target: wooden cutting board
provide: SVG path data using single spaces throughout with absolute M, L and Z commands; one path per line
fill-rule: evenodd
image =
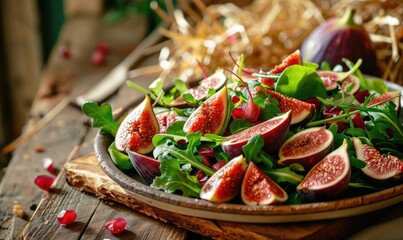
M 268 224 L 249 224 L 205 219 L 183 215 L 171 212 L 151 206 L 134 198 L 124 189 L 105 174 L 100 167 L 94 153 L 72 160 L 65 165 L 66 174 L 68 183 L 74 188 L 78 190 L 94 194 L 99 197 L 126 205 L 134 211 L 140 212 L 164 222 L 175 224 L 177 226 L 213 239 L 342 239 L 352 234 L 369 225 L 389 211 L 391 209 L 386 209 L 362 215 L 334 220 L 307 222 Z

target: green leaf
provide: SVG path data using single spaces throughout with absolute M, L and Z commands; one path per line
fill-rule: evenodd
M 186 136 L 186 134 L 183 130 L 183 129 L 185 122 L 186 121 L 176 121 L 174 122 L 168 126 L 167 131 L 166 129 L 166 134 L 171 134 L 175 135 Z
M 254 160 L 260 162 L 260 160 L 258 157 L 258 155 L 261 151 L 264 145 L 264 140 L 262 135 L 260 134 L 255 136 L 254 136 L 248 140 L 247 144 L 245 144 L 242 148 L 243 152 L 245 155 L 245 159 L 249 162 L 250 160 Z
M 108 103 L 104 103 L 100 106 L 98 106 L 98 104 L 94 102 L 87 102 L 82 105 L 82 110 L 91 120 L 92 127 L 96 128 L 100 128 L 103 131 L 110 134 L 110 135 L 115 136 L 118 128 L 119 124 L 114 120 L 111 107 Z
M 179 92 L 181 94 L 187 91 L 188 89 L 188 88 L 186 84 L 183 80 L 179 79 L 175 79 L 174 82 L 175 87 Z
M 327 92 L 323 83 L 321 79 L 314 69 L 307 67 L 299 65 L 291 65 L 284 70 L 276 84 L 275 90 L 278 92 L 288 96 L 302 100 L 314 97 L 327 97 Z
M 162 90 L 163 92 L 163 82 L 161 78 L 158 78 L 154 80 L 149 86 L 150 91 L 156 96 L 158 96 L 159 95 Z
M 247 128 L 249 128 L 251 127 L 251 123 L 245 119 L 241 118 L 240 119 L 236 119 L 231 122 L 229 126 L 229 127 L 231 134 L 234 134 Z
M 113 162 L 119 169 L 124 170 L 130 170 L 134 168 L 130 160 L 129 156 L 122 152 L 116 149 L 115 142 L 111 142 L 113 143 L 108 147 L 108 152 Z
M 183 99 L 188 102 L 192 104 L 197 104 L 197 102 L 193 96 L 192 94 L 186 93 L 184 94 L 182 94 Z
M 159 157 L 160 165 L 161 175 L 155 178 L 151 186 L 156 189 L 160 189 L 166 192 L 171 193 L 176 193 L 177 191 L 181 191 L 183 196 L 188 197 L 199 197 L 201 186 L 195 176 L 190 175 L 190 169 L 185 168 L 181 168 L 180 164 L 176 159 L 167 157 Z
M 356 158 L 357 157 L 351 156 L 350 157 L 350 161 L 351 165 L 355 167 L 360 169 L 364 168 L 367 164 L 367 163 L 361 160 Z
M 304 176 L 298 174 L 291 170 L 290 167 L 283 167 L 285 168 L 281 168 L 273 170 L 268 170 L 264 172 L 272 178 L 272 179 L 278 183 L 282 182 L 286 182 L 290 183 L 294 185 L 297 185 L 303 180 Z

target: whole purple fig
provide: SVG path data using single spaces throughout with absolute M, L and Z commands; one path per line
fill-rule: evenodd
M 301 48 L 302 61 L 313 62 L 320 64 L 324 61 L 327 61 L 331 67 L 333 67 L 340 63 L 345 69 L 346 67 L 342 61 L 342 58 L 346 58 L 355 63 L 360 57 L 363 61 L 360 70 L 365 73 L 377 76 L 379 75 L 376 60 L 376 55 L 375 50 L 367 32 L 363 26 L 355 23 L 353 19 L 356 10 L 352 8 L 348 8 L 342 18 L 331 18 L 317 27 L 304 41 Z

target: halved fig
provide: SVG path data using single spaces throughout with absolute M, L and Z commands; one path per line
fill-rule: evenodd
M 239 192 L 241 188 L 243 178 L 248 165 L 243 155 L 239 155 L 231 160 L 224 166 L 212 175 L 203 186 L 200 192 L 200 198 L 214 202 L 227 202 L 233 199 Z
M 297 187 L 297 191 L 302 201 L 307 202 L 316 201 L 333 197 L 339 194 L 347 189 L 351 174 L 351 169 L 348 151 L 348 145 L 346 140 L 340 147 L 330 153 L 312 168 Z
M 296 50 L 296 51 L 287 56 L 282 62 L 269 71 L 270 74 L 276 74 L 281 73 L 289 66 L 297 64 L 302 64 L 302 60 L 301 55 L 299 50 Z
M 276 117 L 270 119 L 239 132 L 229 137 L 221 144 L 223 151 L 231 157 L 234 157 L 242 154 L 242 147 L 247 143 L 249 139 L 255 136 L 260 134 L 263 136 L 265 143 L 264 149 L 269 152 L 274 151 L 279 149 L 285 138 L 289 129 L 290 124 L 291 120 L 291 111 Z
M 321 70 L 316 72 L 320 77 L 325 86 L 326 90 L 329 91 L 334 90 L 340 85 L 342 90 L 352 94 L 356 93 L 359 90 L 360 86 L 360 82 L 358 78 L 356 76 L 352 75 L 348 76 L 345 80 L 341 81 L 339 80 L 345 73 L 331 71 L 327 71 Z
M 273 97 L 278 100 L 279 104 L 280 111 L 283 113 L 287 112 L 291 110 L 292 110 L 291 126 L 292 125 L 297 124 L 302 122 L 307 121 L 311 118 L 315 109 L 315 105 L 300 100 L 282 95 L 282 94 L 272 90 L 268 89 L 267 88 L 267 93 L 271 95 Z
M 245 174 L 242 184 L 241 193 L 242 201 L 247 205 L 266 205 L 280 203 L 285 202 L 288 198 L 287 193 L 275 182 L 261 170 L 252 162 L 250 162 Z
M 382 101 L 389 99 L 396 105 L 396 108 L 394 108 L 398 111 L 400 110 L 400 106 L 401 100 L 400 101 L 401 96 L 401 92 L 399 91 L 393 91 L 395 92 L 391 92 L 385 93 L 379 96 L 372 98 L 368 104 L 368 106 L 371 106 L 376 104 Z M 379 106 L 384 105 L 384 103 L 383 103 Z
M 279 157 L 278 164 L 287 166 L 293 163 L 298 163 L 309 169 L 321 160 L 328 154 L 331 149 L 333 145 L 334 138 L 332 132 L 323 127 L 315 127 L 313 128 L 308 128 L 297 133 L 285 141 L 282 145 L 279 150 Z
M 212 75 L 200 81 L 198 86 L 189 89 L 185 92 L 182 94 L 191 94 L 194 98 L 196 100 L 204 100 L 207 96 L 209 88 L 213 88 L 217 90 L 223 87 L 226 82 L 226 77 L 223 70 L 221 69 L 217 71 Z M 179 96 L 179 97 L 175 99 L 170 103 L 169 104 L 170 107 L 184 107 L 189 106 L 189 103 L 181 96 Z
M 128 155 L 135 169 L 138 173 L 143 179 L 143 180 L 149 184 L 153 183 L 153 179 L 161 174 L 159 167 L 161 163 L 157 160 L 149 156 L 141 154 L 138 153 L 133 151 L 127 150 Z
M 353 138 L 354 147 L 356 151 L 357 158 L 363 161 L 368 165 L 361 169 L 363 173 L 371 178 L 378 180 L 386 180 L 390 179 L 399 180 L 402 178 L 403 168 L 403 161 L 395 156 L 391 155 L 383 155 L 375 148 L 369 145 L 363 143 L 357 138 Z
M 137 152 L 141 154 L 146 154 L 152 151 L 154 148 L 152 141 L 153 136 L 159 132 L 159 126 L 158 121 L 154 113 L 152 108 L 151 99 L 148 94 L 143 101 L 126 116 L 120 125 L 117 131 L 115 138 L 115 143 L 116 149 L 120 151 L 124 151 L 127 149 Z
M 218 134 L 222 129 L 224 125 L 227 116 L 228 98 L 227 88 L 224 85 L 224 87 L 208 99 L 193 112 L 186 121 L 183 130 L 187 133 L 194 133 L 200 131 L 204 135 L 208 133 L 214 134 Z

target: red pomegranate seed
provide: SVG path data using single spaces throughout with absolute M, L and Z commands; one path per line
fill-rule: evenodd
M 120 217 L 108 222 L 105 224 L 105 228 L 113 234 L 118 234 L 122 232 L 125 228 L 127 224 L 126 220 L 125 219 Z
M 214 150 L 212 147 L 208 146 L 201 146 L 198 150 L 199 154 L 201 155 L 205 155 L 211 157 L 215 157 Z
M 42 160 L 43 166 L 48 172 L 49 170 L 49 172 L 54 174 L 56 172 L 53 164 L 53 160 L 50 158 L 43 158 Z
M 212 168 L 213 169 L 217 171 L 218 170 L 223 167 L 226 163 L 226 160 L 222 159 L 224 160 L 221 160 L 213 165 Z
M 44 175 L 40 175 L 35 178 L 34 182 L 37 186 L 46 191 L 48 191 L 49 190 L 51 186 L 54 181 L 54 178 L 50 176 Z
M 105 57 L 103 52 L 97 50 L 93 52 L 92 56 L 91 61 L 93 64 L 99 66 L 97 65 L 102 65 L 104 63 Z
M 63 210 L 57 215 L 57 219 L 60 225 L 65 226 L 72 223 L 76 220 L 77 214 L 75 210 Z
M 99 51 L 103 53 L 104 54 L 106 54 L 109 50 L 109 46 L 108 44 L 104 42 L 99 42 L 101 43 L 98 43 L 96 47 L 96 51 Z

